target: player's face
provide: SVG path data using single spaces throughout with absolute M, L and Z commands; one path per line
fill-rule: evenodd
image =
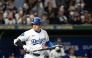
M 40 31 L 41 25 L 33 25 L 33 29 L 37 31 Z

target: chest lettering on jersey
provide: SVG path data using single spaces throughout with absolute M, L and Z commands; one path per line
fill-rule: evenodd
M 46 41 L 46 38 L 41 38 L 43 39 L 37 39 L 39 40 L 33 39 L 32 38 L 31 42 L 33 45 L 40 44 L 41 44 Z

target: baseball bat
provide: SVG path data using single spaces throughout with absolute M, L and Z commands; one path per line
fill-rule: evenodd
M 32 51 L 34 52 L 38 51 L 49 50 L 55 49 L 57 47 L 63 48 L 62 47 L 61 45 L 57 45 L 59 46 L 50 47 L 42 49 Z

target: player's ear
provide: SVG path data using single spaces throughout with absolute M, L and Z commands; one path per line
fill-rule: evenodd
M 41 27 L 42 25 L 43 24 L 38 25 Z
M 33 27 L 33 24 L 30 25 Z

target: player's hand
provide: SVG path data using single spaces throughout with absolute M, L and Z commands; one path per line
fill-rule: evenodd
M 26 52 L 33 53 L 33 49 L 32 51 L 29 46 L 23 45 L 23 47 Z
M 32 54 L 33 52 L 33 50 L 30 50 L 29 53 Z
M 24 50 L 27 52 L 31 51 L 30 50 L 28 46 L 24 45 L 23 46 Z
M 25 45 L 23 45 L 23 49 L 26 50 L 27 50 L 27 46 Z

